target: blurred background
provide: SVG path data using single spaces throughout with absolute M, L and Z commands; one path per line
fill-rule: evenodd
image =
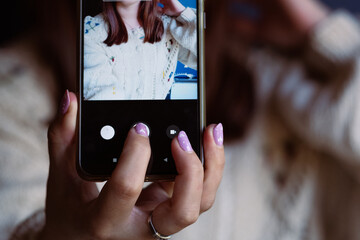
M 360 11 L 360 5 L 358 1 L 348 0 L 321 0 L 330 7 L 334 9 L 339 8 L 343 8 L 347 9 L 352 12 L 355 13 L 359 13 Z
M 69 0 L 59 1 L 31 0 L 21 0 L 17 1 L 5 1 L 2 5 L 3 12 L 0 17 L 2 25 L 2 29 L 0 37 L 0 47 L 5 47 L 21 41 L 31 42 L 32 45 L 40 55 L 53 70 L 57 79 L 62 79 L 58 81 L 60 93 L 66 88 L 75 89 L 76 67 L 76 30 L 77 8 L 76 1 Z M 332 9 L 343 8 L 355 14 L 360 13 L 360 2 L 351 0 L 321 0 Z M 211 21 L 217 17 L 210 14 L 209 19 L 208 29 L 212 29 Z M 208 0 L 205 5 L 214 4 L 214 1 Z

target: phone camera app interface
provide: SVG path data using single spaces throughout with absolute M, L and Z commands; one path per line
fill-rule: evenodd
M 99 171 L 99 174 L 109 175 L 117 162 L 113 160 L 120 156 L 123 143 L 130 127 L 139 122 L 145 123 L 153 130 L 150 138 L 152 149 L 152 157 L 148 174 L 163 174 L 176 173 L 170 150 L 171 140 L 177 135 L 180 130 L 186 130 L 194 149 L 199 154 L 200 150 L 199 141 L 199 96 L 200 90 L 199 85 L 198 56 L 199 50 L 198 37 L 198 27 L 197 0 L 119 0 L 115 1 L 103 0 L 82 0 L 82 38 L 81 46 L 82 50 L 81 91 L 81 154 L 82 167 L 89 172 Z

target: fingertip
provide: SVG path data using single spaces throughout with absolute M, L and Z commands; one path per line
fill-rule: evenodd
M 61 142 L 65 144 L 70 141 L 73 137 L 75 133 L 76 126 L 77 108 L 77 98 L 75 94 L 66 90 L 60 104 L 59 110 L 59 114 L 55 120 L 51 125 L 49 129 L 48 135 L 50 142 Z
M 223 142 L 222 124 L 210 124 L 206 129 L 204 135 L 204 148 L 205 164 L 204 162 L 205 169 L 213 168 L 221 170 L 224 167 L 225 163 L 225 152 Z
M 68 99 L 69 105 L 69 106 L 66 112 L 63 113 L 63 117 L 62 122 L 65 128 L 72 131 L 75 131 L 77 115 L 78 105 L 77 98 L 75 94 L 67 91 L 68 93 L 69 101 Z
M 135 132 L 141 136 L 148 138 L 150 134 L 150 130 L 148 126 L 145 124 L 140 122 L 140 123 L 135 124 L 134 127 Z
M 223 131 L 223 127 L 222 123 L 220 123 L 214 127 L 213 130 L 213 138 L 216 145 L 221 147 L 223 146 L 224 138 Z
M 145 124 L 141 123 L 137 123 L 137 124 L 130 128 L 130 129 L 124 143 L 123 150 L 121 156 L 125 156 L 137 154 L 140 156 L 145 156 L 149 161 L 151 154 L 151 150 L 150 143 L 148 135 L 148 128 Z
M 172 142 L 171 149 L 172 147 L 172 153 L 175 163 L 177 171 L 180 175 L 188 173 L 186 172 L 191 172 L 197 170 L 195 169 L 202 170 L 202 165 L 197 155 L 192 148 L 190 144 L 190 142 L 187 137 L 186 133 L 184 132 L 180 132 L 178 136 L 179 137 L 174 138 Z M 187 144 L 185 141 L 189 141 Z
M 218 123 L 220 124 L 212 124 L 208 126 L 205 130 L 204 135 L 204 145 L 207 146 L 212 145 L 210 146 L 215 146 L 219 148 L 223 148 L 224 138 L 223 130 L 223 126 L 222 123 Z
M 150 141 L 148 135 L 149 137 L 149 129 L 146 124 L 141 123 L 137 123 L 132 127 L 130 129 L 125 140 L 125 142 L 123 148 L 122 155 L 125 155 L 129 153 L 132 154 L 134 151 L 134 149 L 143 149 L 137 151 L 140 152 L 145 155 L 150 159 L 151 153 Z
M 158 13 L 160 14 L 164 14 L 164 9 L 158 6 L 157 9 Z
M 65 115 L 65 116 L 69 116 L 69 114 L 72 119 L 72 121 L 73 121 L 75 117 L 75 121 L 76 119 L 78 107 L 78 103 L 76 94 L 72 92 L 69 92 L 70 104 L 69 108 Z
M 65 153 L 65 152 L 70 146 L 73 152 L 76 146 L 74 141 L 76 133 L 77 105 L 77 98 L 75 94 L 66 90 L 60 104 L 58 115 L 54 122 L 50 126 L 48 130 L 48 140 L 50 157 L 51 161 L 55 159 L 61 159 Z
M 70 100 L 71 102 L 75 102 L 73 101 L 77 102 L 77 96 L 74 92 L 70 92 L 69 90 L 69 94 Z
M 71 103 L 70 94 L 68 90 L 66 90 L 62 98 L 59 110 L 59 112 L 61 115 L 65 115 L 67 112 L 69 108 Z
M 193 151 L 190 141 L 186 133 L 184 132 L 186 131 L 180 131 L 177 137 L 176 138 L 179 144 L 180 148 L 184 151 L 188 153 L 192 153 Z
M 62 98 L 59 109 L 59 114 L 60 114 L 59 118 L 63 118 L 64 117 L 70 113 L 77 112 L 77 97 L 75 93 L 71 92 L 68 90 L 66 90 Z

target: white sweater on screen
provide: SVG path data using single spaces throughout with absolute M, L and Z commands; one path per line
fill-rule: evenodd
M 187 8 L 176 19 L 165 15 L 161 16 L 164 26 L 164 33 L 161 41 L 154 43 L 144 43 L 144 29 L 140 27 L 128 31 L 128 41 L 119 45 L 107 46 L 104 42 L 108 35 L 108 27 L 101 13 L 95 17 L 86 17 L 84 23 L 84 99 L 89 100 L 164 100 L 172 87 L 177 64 L 178 60 L 192 68 L 196 68 L 197 64 L 197 17 L 193 9 Z

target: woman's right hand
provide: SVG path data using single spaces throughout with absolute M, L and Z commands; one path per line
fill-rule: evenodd
M 186 8 L 181 4 L 179 0 L 159 0 L 159 2 L 162 6 L 161 8 L 159 5 L 158 10 L 161 14 L 165 14 L 172 17 L 178 17 Z
M 145 189 L 143 189 L 144 178 L 150 157 L 150 146 L 148 137 L 136 128 L 130 129 L 121 155 L 118 164 L 109 180 L 100 193 L 94 183 L 81 180 L 76 171 L 76 133 L 77 99 L 74 93 L 67 93 L 64 98 L 59 116 L 49 129 L 49 141 L 50 167 L 47 190 L 46 211 L 46 223 L 40 239 L 127 239 L 131 240 L 154 239 L 147 222 L 151 212 L 153 217 L 153 223 L 157 231 L 164 235 L 170 235 L 180 231 L 197 220 L 199 214 L 209 209 L 213 204 L 216 192 L 220 182 L 224 165 L 224 149 L 222 145 L 222 126 L 211 125 L 204 132 L 205 165 L 203 166 L 189 144 L 187 137 L 182 135 L 172 141 L 172 151 L 176 166 L 179 174 L 174 183 L 154 183 Z
M 267 0 L 230 0 L 230 3 L 238 6 L 244 3 L 254 7 L 257 9 L 259 16 L 254 18 L 245 14 L 238 13 L 235 20 L 232 18 L 229 23 L 231 27 L 236 29 L 243 37 L 255 41 L 259 41 L 268 44 L 274 45 L 281 48 L 292 48 L 302 46 L 306 41 L 309 33 L 311 33 L 314 27 L 328 15 L 328 11 L 323 4 L 316 0 L 275 0 L 271 1 Z M 236 9 L 236 6 L 230 6 L 230 8 Z

